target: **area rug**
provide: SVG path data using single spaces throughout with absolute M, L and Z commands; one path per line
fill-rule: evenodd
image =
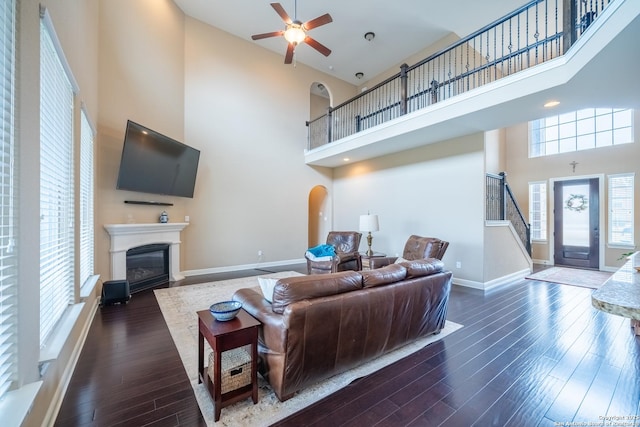
M 267 426 L 298 411 L 348 385 L 356 379 L 372 373 L 402 358 L 411 354 L 459 329 L 463 326 L 447 320 L 445 327 L 439 335 L 425 337 L 359 367 L 328 379 L 300 392 L 290 399 L 284 402 L 278 400 L 268 383 L 259 374 L 259 402 L 254 405 L 250 398 L 222 409 L 221 417 L 218 423 L 214 422 L 213 403 L 204 385 L 197 382 L 198 324 L 196 311 L 207 309 L 214 302 L 230 299 L 236 289 L 258 287 L 258 281 L 257 276 L 172 288 L 158 289 L 154 291 L 164 317 L 195 392 L 196 398 L 208 426 Z M 300 275 L 300 273 L 290 271 L 260 276 L 280 278 Z M 209 355 L 210 348 L 205 341 L 205 355 Z
M 606 272 L 573 268 L 555 267 L 550 267 L 552 268 L 545 269 L 526 277 L 528 279 L 584 287 L 595 289 L 599 288 L 613 273 Z

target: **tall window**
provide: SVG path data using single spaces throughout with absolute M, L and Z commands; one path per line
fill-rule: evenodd
M 533 182 L 529 184 L 529 219 L 531 227 L 531 236 L 532 240 L 547 240 L 547 186 L 546 182 Z
M 634 246 L 634 173 L 629 174 L 625 174 L 609 175 L 608 182 L 609 234 L 608 239 L 610 245 Z
M 80 213 L 80 283 L 83 284 L 94 272 L 94 173 L 94 131 L 83 108 L 81 116 L 80 178 L 79 182 L 80 186 L 80 201 L 79 205 Z
M 530 125 L 530 146 L 529 157 L 536 157 L 629 143 L 633 143 L 633 110 L 590 108 L 533 121 Z
M 73 299 L 74 293 L 74 226 L 73 145 L 73 112 L 74 94 L 73 87 L 57 48 L 59 45 L 45 14 L 41 22 L 41 49 L 40 60 L 41 74 L 40 91 L 41 95 L 40 188 L 40 341 L 41 347 Z
M 5 0 L 0 5 L 0 400 L 17 378 L 17 293 L 18 289 L 16 240 L 17 232 L 16 217 L 17 219 L 16 195 L 17 189 L 15 163 L 16 159 L 15 134 L 15 63 L 16 41 L 16 0 Z

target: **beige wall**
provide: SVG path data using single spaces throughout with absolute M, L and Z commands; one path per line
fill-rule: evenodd
M 157 222 L 159 213 L 166 208 L 171 222 L 182 222 L 188 214 L 191 223 L 182 234 L 181 270 L 194 272 L 256 264 L 258 250 L 263 251 L 262 262 L 275 262 L 302 258 L 307 245 L 308 194 L 316 184 L 331 188 L 331 170 L 305 166 L 303 155 L 307 139 L 306 122 L 309 118 L 309 88 L 314 81 L 323 82 L 338 102 L 353 96 L 355 88 L 351 85 L 299 64 L 295 67 L 283 65 L 281 56 L 184 15 L 172 2 L 139 1 L 132 8 L 126 0 L 100 2 L 100 89 L 99 146 L 97 242 L 98 268 L 105 278 L 109 276 L 109 237 L 102 227 L 105 223 Z M 152 195 L 115 190 L 126 119 L 131 119 L 201 150 L 199 170 L 193 199 Z M 124 200 L 153 200 L 175 203 L 169 208 L 123 204 Z
M 640 186 L 639 178 L 640 174 L 640 127 L 636 125 L 640 122 L 640 111 L 635 111 L 635 143 L 535 158 L 528 159 L 528 124 L 524 123 L 506 129 L 506 145 L 508 182 L 515 193 L 518 201 L 524 212 L 528 214 L 528 183 L 534 181 L 547 181 L 548 187 L 549 225 L 548 230 L 551 237 L 553 230 L 552 198 L 550 179 L 569 179 L 573 177 L 605 174 L 604 193 L 600 193 L 600 200 L 605 216 L 604 220 L 605 228 L 608 220 L 606 205 L 608 197 L 606 175 L 621 173 L 635 173 L 635 183 L 636 193 Z M 605 261 L 601 268 L 611 268 L 620 266 L 623 262 L 618 259 L 622 253 L 629 252 L 630 248 L 611 248 L 606 245 L 607 229 L 600 232 L 600 238 L 605 240 Z M 533 244 L 533 260 L 551 260 L 553 252 L 549 242 Z M 635 224 L 640 224 L 640 198 L 636 196 L 634 209 L 635 215 Z M 574 172 L 570 163 L 574 161 L 578 163 Z M 637 247 L 640 235 L 636 230 L 636 245 Z
M 484 278 L 483 282 L 486 284 L 494 280 L 501 282 L 505 280 L 504 278 L 514 274 L 523 272 L 528 273 L 531 267 L 530 263 L 530 259 L 524 247 L 520 242 L 515 230 L 509 223 L 501 222 L 500 226 L 495 223 L 488 225 L 484 228 Z
M 480 133 L 342 167 L 335 170 L 333 183 L 334 225 L 336 230 L 358 230 L 359 215 L 369 212 L 379 215 L 380 231 L 373 233 L 373 250 L 393 256 L 401 255 L 407 238 L 412 234 L 437 237 L 451 242 L 443 261 L 453 270 L 455 278 L 479 283 L 483 281 L 484 175 L 484 134 Z M 362 238 L 361 251 L 366 250 L 366 239 Z M 461 261 L 461 269 L 455 268 L 456 261 Z
M 130 119 L 178 140 L 184 140 L 184 15 L 171 0 L 100 1 L 99 50 L 99 101 L 97 171 L 96 248 L 96 268 L 105 281 L 110 278 L 109 237 L 102 225 L 108 223 L 124 223 L 131 219 L 136 222 L 157 222 L 162 208 L 124 204 L 124 200 L 151 200 L 177 202 L 172 213 L 176 215 L 184 209 L 182 200 L 170 200 L 166 197 L 116 190 L 117 177 L 126 122 Z
M 505 129 L 499 129 L 485 132 L 485 169 L 487 173 L 498 174 L 506 171 L 506 133 Z

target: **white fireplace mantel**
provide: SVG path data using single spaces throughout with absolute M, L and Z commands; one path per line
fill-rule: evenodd
M 111 238 L 110 254 L 111 252 L 111 280 L 122 280 L 126 279 L 126 253 L 129 249 L 140 246 L 151 244 L 169 244 L 169 277 L 171 281 L 181 280 L 185 278 L 180 272 L 180 246 L 181 242 L 180 235 L 181 232 L 189 223 L 150 223 L 146 224 L 105 224 L 104 226 Z

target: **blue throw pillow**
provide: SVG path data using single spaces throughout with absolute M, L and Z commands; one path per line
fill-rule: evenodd
M 335 254 L 335 248 L 331 245 L 326 244 L 322 244 L 308 249 L 309 254 L 310 253 L 316 257 L 328 257 L 326 256 L 333 257 Z

